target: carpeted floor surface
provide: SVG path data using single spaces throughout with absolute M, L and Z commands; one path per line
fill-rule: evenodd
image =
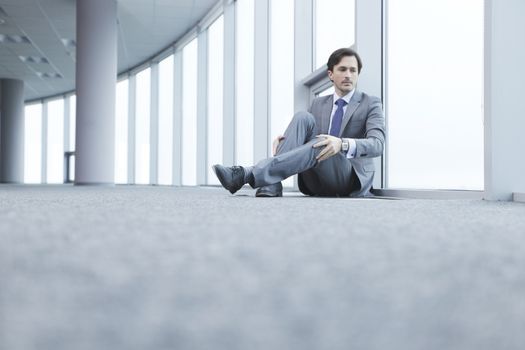
M 253 198 L 253 191 L 243 190 L 235 197 L 220 188 L 23 186 L 0 186 L 0 350 L 210 349 L 302 349 L 503 350 L 525 349 L 525 204 L 466 200 L 397 200 L 310 198 L 294 194 L 275 199 Z

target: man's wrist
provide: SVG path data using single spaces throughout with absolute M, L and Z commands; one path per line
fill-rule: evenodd
M 341 138 L 341 151 L 346 154 L 348 152 L 350 145 L 349 140 L 344 138 Z

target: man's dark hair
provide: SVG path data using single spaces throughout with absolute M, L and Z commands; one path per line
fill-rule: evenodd
M 362 68 L 362 62 L 360 56 L 353 50 L 349 48 L 340 48 L 332 53 L 329 58 L 327 64 L 327 70 L 333 72 L 334 66 L 340 63 L 343 58 L 347 56 L 353 56 L 356 58 L 358 65 L 358 73 L 360 73 Z

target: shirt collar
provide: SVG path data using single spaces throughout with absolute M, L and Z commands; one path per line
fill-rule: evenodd
M 334 92 L 333 97 L 333 103 L 335 104 L 336 101 L 341 98 L 348 104 L 349 104 L 350 100 L 353 96 L 355 91 L 355 89 L 352 90 L 344 96 L 342 97 L 338 96 L 336 92 Z

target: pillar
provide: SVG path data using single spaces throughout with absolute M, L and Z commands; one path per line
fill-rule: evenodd
M 523 93 L 523 83 L 525 79 L 525 69 L 523 65 L 525 58 L 525 47 L 523 43 L 525 28 L 525 2 L 518 0 L 507 0 L 503 1 L 487 0 L 485 4 L 485 82 L 484 87 L 485 101 L 485 126 L 485 191 L 484 198 L 488 200 L 512 200 L 513 193 L 525 193 L 525 164 L 523 152 L 525 148 L 525 139 L 522 134 L 525 129 L 525 112 L 522 105 Z
M 77 36 L 76 83 L 77 103 L 75 184 L 114 184 L 115 110 L 117 66 L 117 4 L 115 0 L 77 0 Z
M 24 158 L 24 84 L 22 80 L 8 79 L 0 79 L 0 183 L 22 183 L 24 178 L 23 170 Z

